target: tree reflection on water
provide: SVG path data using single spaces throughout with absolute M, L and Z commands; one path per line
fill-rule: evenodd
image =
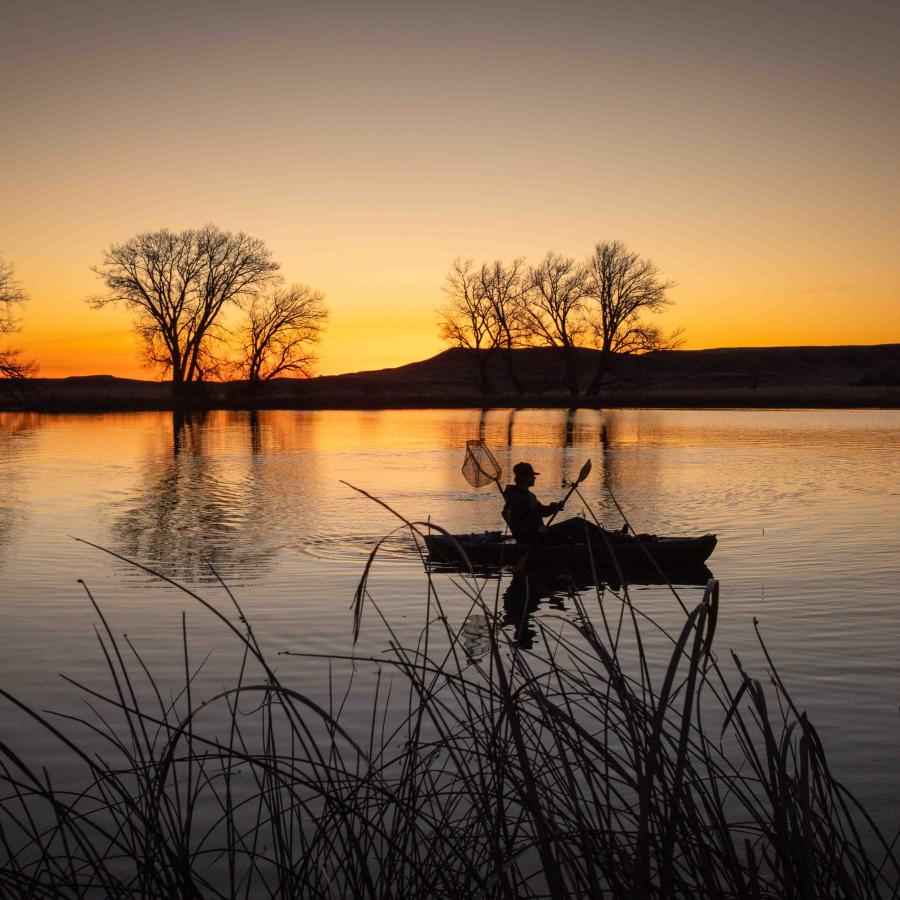
M 220 446 L 221 436 L 209 426 L 210 413 L 173 413 L 171 453 L 167 456 L 152 455 L 143 466 L 141 489 L 124 504 L 111 529 L 115 547 L 125 555 L 150 564 L 168 577 L 189 582 L 216 581 L 212 568 L 234 580 L 256 576 L 269 567 L 280 545 L 273 547 L 273 524 L 279 522 L 281 534 L 308 509 L 314 495 L 291 489 L 297 479 L 285 479 L 279 466 L 267 464 L 266 455 L 272 448 L 272 433 L 261 425 L 258 412 L 230 414 L 227 440 L 237 444 Z
M 15 532 L 22 524 L 26 515 L 26 506 L 24 499 L 22 471 L 33 448 L 38 416 L 30 413 L 0 413 L 0 483 L 2 487 L 0 494 L 0 553 L 4 552 L 9 545 Z

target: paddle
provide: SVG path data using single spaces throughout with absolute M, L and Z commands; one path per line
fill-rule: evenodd
M 592 467 L 592 463 L 589 458 L 583 465 L 575 482 L 571 484 L 568 492 L 556 511 L 552 514 L 546 525 L 548 528 L 556 516 L 562 509 L 577 487 L 587 478 L 591 471 Z

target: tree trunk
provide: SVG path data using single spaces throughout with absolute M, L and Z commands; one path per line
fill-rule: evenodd
M 601 354 L 593 377 L 588 387 L 587 394 L 595 396 L 599 393 L 605 378 L 609 373 L 613 366 L 614 362 L 614 356 L 608 348 L 601 348 Z
M 172 380 L 173 390 L 177 390 L 177 386 L 183 383 L 184 379 L 184 365 L 182 357 L 172 345 L 169 341 L 169 347 L 171 356 L 172 376 Z
M 524 389 L 516 371 L 513 359 L 513 350 L 508 347 L 503 350 L 503 353 L 509 376 L 515 391 L 518 395 L 524 394 Z
M 580 390 L 578 380 L 577 363 L 574 348 L 570 346 L 563 346 L 561 349 L 563 358 L 568 388 L 572 397 L 578 398 Z
M 190 409 L 199 407 L 203 405 L 202 400 L 204 387 L 200 382 L 192 379 L 190 371 L 185 374 L 183 367 L 180 369 L 173 367 L 172 378 L 173 402 L 176 408 Z
M 185 387 L 184 374 L 179 364 L 173 360 L 172 373 L 172 389 L 173 399 L 176 405 L 180 405 L 184 399 Z
M 473 352 L 475 353 L 477 369 L 478 371 L 480 389 L 483 397 L 487 397 L 490 392 L 490 384 L 487 366 L 487 353 L 481 348 L 476 348 Z

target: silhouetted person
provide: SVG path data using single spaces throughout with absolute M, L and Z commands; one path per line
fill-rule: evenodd
M 530 490 L 538 473 L 529 462 L 519 462 L 513 467 L 514 483 L 503 490 L 505 501 L 503 516 L 517 543 L 530 543 L 545 537 L 563 541 L 585 541 L 586 537 L 592 540 L 600 539 L 601 529 L 582 518 L 574 517 L 548 526 L 544 525 L 543 519 L 560 511 L 563 507 L 563 503 L 542 504 Z

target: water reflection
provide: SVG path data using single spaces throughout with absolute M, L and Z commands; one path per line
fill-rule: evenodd
M 514 442 L 515 424 L 517 414 L 521 412 L 521 408 L 514 408 L 507 410 L 500 410 L 485 408 L 480 411 L 477 426 L 477 433 L 471 436 L 483 441 L 487 441 L 491 438 L 496 438 L 498 446 L 512 447 Z M 497 424 L 498 414 L 501 421 L 505 421 L 505 434 L 501 441 Z
M 277 538 L 296 534 L 297 520 L 316 516 L 316 493 L 295 489 L 304 479 L 286 477 L 273 450 L 285 437 L 265 424 L 260 413 L 174 413 L 171 418 L 171 453 L 163 457 L 153 452 L 141 468 L 141 487 L 120 505 L 111 530 L 116 550 L 160 569 L 166 576 L 189 582 L 212 581 L 216 579 L 210 567 L 234 580 L 261 577 L 282 545 Z
M 242 580 L 239 597 L 269 621 L 270 633 L 296 644 L 342 649 L 348 620 L 346 609 L 372 542 L 397 523 L 388 512 L 347 489 L 340 479 L 358 483 L 416 520 L 429 518 L 456 533 L 502 527 L 497 490 L 472 491 L 459 472 L 466 440 L 482 434 L 507 472 L 518 459 L 530 459 L 539 471 L 538 496 L 547 501 L 561 498 L 560 479 L 573 477 L 588 456 L 595 465 L 582 493 L 606 525 L 622 524 L 606 495 L 611 487 L 637 529 L 662 534 L 719 532 L 714 571 L 727 588 L 718 625 L 721 645 L 741 650 L 755 615 L 766 624 L 776 656 L 789 659 L 802 696 L 822 709 L 850 772 L 864 772 L 881 807 L 897 788 L 884 761 L 896 747 L 896 728 L 883 725 L 896 710 L 897 569 L 900 415 L 897 411 L 765 411 L 459 409 L 455 410 L 217 412 L 179 419 L 162 414 L 0 416 L 0 580 L 5 640 L 0 642 L 0 680 L 30 684 L 43 676 L 50 654 L 89 667 L 95 659 L 72 649 L 74 580 L 82 576 L 118 594 L 119 571 L 110 576 L 110 563 L 71 541 L 72 534 L 125 552 L 192 583 L 210 577 L 202 561 L 210 558 L 230 581 Z M 421 570 L 416 555 L 399 553 L 375 571 L 386 604 L 405 613 L 422 607 Z M 138 601 L 126 610 L 150 633 L 162 625 L 160 596 L 133 585 Z M 668 627 L 682 618 L 666 588 L 642 591 L 639 602 Z M 525 641 L 541 640 L 533 603 L 503 611 Z M 467 650 L 477 656 L 482 621 L 468 623 Z M 552 594 L 530 587 L 532 600 L 547 610 Z M 567 507 L 567 515 L 579 512 L 577 499 Z
M 526 571 L 512 571 L 512 575 L 496 570 L 486 570 L 472 574 L 468 567 L 434 563 L 427 563 L 431 574 L 449 573 L 478 582 L 494 582 L 498 579 L 508 580 L 501 593 L 503 604 L 501 626 L 509 630 L 516 643 L 524 649 L 532 649 L 537 637 L 533 616 L 543 608 L 562 612 L 570 609 L 576 595 L 583 597 L 594 593 L 601 598 L 608 589 L 619 593 L 623 587 L 620 577 L 614 571 L 593 571 L 588 567 L 564 567 L 557 569 L 536 568 Z M 677 589 L 703 587 L 714 575 L 706 565 L 679 570 L 668 579 L 663 574 L 648 570 L 635 573 L 628 583 L 628 587 L 672 586 Z M 483 613 L 471 613 L 462 626 L 461 639 L 467 656 L 472 659 L 480 658 L 489 646 L 489 620 Z M 474 593 L 484 596 L 494 590 L 475 589 Z
M 467 618 L 462 627 L 460 637 L 467 659 L 475 661 L 486 655 L 490 648 L 490 625 L 488 617 L 482 613 L 473 612 Z
M 574 446 L 574 440 L 575 422 L 578 410 L 574 408 L 569 410 L 566 416 L 563 443 L 563 447 L 570 448 Z
M 26 413 L 1 413 L 0 418 L 0 511 L 0 552 L 5 553 L 10 546 L 17 532 L 26 525 L 25 481 L 23 474 L 33 450 L 38 416 Z
M 513 438 L 514 434 L 515 422 L 517 415 L 520 411 L 519 409 L 511 409 L 508 414 L 506 442 L 506 446 L 511 448 L 513 444 Z
M 97 416 L 3 416 L 0 427 L 4 488 L 0 508 L 0 544 L 8 548 L 16 532 L 26 533 L 25 512 L 41 511 L 53 535 L 84 535 L 105 542 L 107 521 L 114 521 L 112 546 L 187 578 L 205 577 L 204 559 L 238 572 L 246 562 L 267 569 L 277 548 L 302 542 L 313 555 L 357 561 L 394 522 L 390 515 L 342 486 L 342 479 L 366 488 L 415 520 L 428 517 L 457 532 L 503 528 L 496 489 L 471 490 L 459 471 L 466 439 L 483 436 L 508 474 L 519 459 L 528 458 L 542 473 L 535 490 L 545 503 L 562 497 L 561 481 L 573 478 L 587 457 L 594 461 L 593 473 L 581 489 L 585 500 L 608 528 L 622 525 L 609 493 L 618 497 L 638 530 L 674 534 L 742 528 L 805 527 L 805 498 L 845 503 L 854 496 L 878 504 L 899 493 L 894 471 L 897 445 L 896 416 L 878 412 L 768 412 L 558 409 L 467 409 L 459 410 L 215 412 L 182 416 L 149 413 Z M 585 511 L 577 495 L 567 505 L 567 515 Z M 36 532 L 30 550 L 36 558 L 44 549 Z M 825 465 L 830 479 L 817 477 Z
M 263 432 L 260 425 L 260 418 L 258 410 L 253 410 L 248 413 L 248 425 L 250 437 L 250 452 L 253 457 L 259 457 L 263 452 Z
M 532 649 L 538 634 L 533 621 L 533 615 L 544 602 L 549 608 L 559 611 L 566 611 L 566 602 L 572 598 L 572 593 L 589 588 L 590 577 L 586 575 L 584 584 L 579 585 L 569 572 L 563 577 L 554 577 L 547 573 L 543 576 L 535 573 L 527 574 L 515 573 L 511 579 L 503 595 L 504 609 L 503 626 L 511 628 L 516 643 L 523 649 Z
M 121 551 L 162 566 L 168 574 L 195 581 L 210 578 L 208 562 L 234 573 L 246 562 L 264 566 L 271 562 L 266 547 L 289 545 L 291 534 L 303 539 L 312 554 L 334 558 L 359 558 L 382 536 L 390 521 L 362 508 L 367 502 L 349 495 L 346 509 L 334 504 L 341 480 L 352 481 L 416 519 L 433 515 L 443 525 L 469 531 L 502 527 L 501 504 L 495 490 L 471 491 L 462 479 L 456 463 L 409 445 L 411 440 L 429 447 L 445 445 L 460 454 L 468 438 L 482 436 L 493 444 L 507 480 L 526 443 L 528 456 L 543 473 L 536 490 L 545 502 L 560 498 L 562 484 L 575 476 L 589 454 L 595 458 L 594 474 L 584 487 L 586 506 L 575 496 L 567 508 L 572 514 L 595 512 L 610 528 L 622 525 L 608 493 L 619 489 L 621 464 L 636 464 L 625 438 L 619 436 L 619 413 L 574 409 L 540 411 L 541 425 L 535 410 L 459 410 L 433 417 L 408 411 L 343 413 L 223 412 L 171 416 L 171 457 L 165 465 L 155 446 L 142 470 L 142 485 L 135 496 L 118 508 L 114 532 Z M 449 495 L 473 503 L 462 522 L 440 517 Z M 655 487 L 658 459 L 652 455 L 639 461 L 642 492 Z M 555 435 L 555 449 L 529 444 L 537 427 L 542 435 Z M 403 548 L 391 544 L 385 552 L 399 554 Z M 399 445 L 395 455 L 385 457 L 392 443 Z M 377 448 L 377 465 L 373 467 L 371 446 Z

